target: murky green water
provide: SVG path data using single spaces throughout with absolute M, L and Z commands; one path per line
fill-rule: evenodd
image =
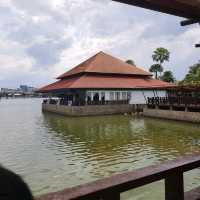
M 200 125 L 185 123 L 152 119 L 136 118 L 128 116 L 114 116 L 70 118 L 52 114 L 43 114 L 41 111 L 41 99 L 16 99 L 14 100 L 0 100 L 0 163 L 9 168 L 22 175 L 31 187 L 35 195 L 39 195 L 45 193 L 88 182 L 122 172 L 154 164 L 183 155 L 200 152 Z M 122 195 L 124 199 L 144 200 L 145 199 L 153 200 L 158 199 L 164 199 L 163 194 L 163 183 L 159 182 L 148 186 L 146 186 Z M 200 184 L 200 170 L 196 170 L 186 176 L 186 190 Z

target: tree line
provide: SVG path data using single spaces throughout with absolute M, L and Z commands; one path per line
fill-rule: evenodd
M 154 74 L 154 78 L 168 82 L 175 83 L 175 82 L 181 85 L 184 84 L 200 84 L 200 61 L 189 68 L 189 72 L 186 75 L 184 79 L 180 81 L 176 81 L 176 80 L 172 71 L 168 70 L 165 71 L 164 68 L 164 64 L 165 62 L 169 62 L 170 57 L 170 53 L 168 49 L 162 47 L 158 47 L 153 53 L 152 58 L 154 62 L 154 64 L 150 66 L 149 71 L 153 73 Z M 126 60 L 127 63 L 135 66 L 135 62 L 132 60 Z

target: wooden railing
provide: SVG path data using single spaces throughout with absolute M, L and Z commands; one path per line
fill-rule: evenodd
M 199 189 L 186 193 L 184 193 L 184 180 L 183 173 L 194 169 L 200 167 L 200 155 L 194 155 L 192 156 L 183 157 L 173 161 L 168 161 L 162 164 L 143 168 L 134 171 L 112 176 L 112 177 L 90 183 L 72 188 L 66 189 L 60 192 L 53 193 L 45 195 L 36 200 L 120 200 L 120 194 L 129 190 L 164 179 L 165 181 L 165 200 L 194 200 L 200 198 L 200 194 Z
M 63 105 L 67 106 L 72 105 L 70 106 L 77 106 L 92 105 L 115 105 L 128 104 L 129 102 L 129 100 L 120 100 L 110 101 L 104 100 L 106 101 L 92 101 L 88 102 L 82 101 L 83 102 L 78 101 L 74 102 L 71 102 L 71 104 L 69 102 L 61 101 L 59 105 Z M 44 99 L 43 102 L 44 104 L 48 104 L 46 103 L 54 105 L 58 104 L 58 100 L 54 99 L 49 99 L 51 100 Z
M 198 97 L 155 97 L 151 98 L 148 98 L 148 105 L 200 105 L 200 98 Z

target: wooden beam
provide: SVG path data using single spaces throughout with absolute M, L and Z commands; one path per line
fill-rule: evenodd
M 175 0 L 181 3 L 183 3 L 187 5 L 193 6 L 200 7 L 200 0 Z
M 153 10 L 161 12 L 178 16 L 186 18 L 195 19 L 200 19 L 200 1 L 198 0 L 189 0 L 192 2 L 188 3 L 188 1 L 182 0 L 159 0 L 112 0 L 119 2 L 136 6 Z
M 200 44 L 196 44 L 195 46 L 196 48 L 200 48 Z
M 181 21 L 180 25 L 181 23 L 181 26 L 193 25 L 191 24 L 199 23 L 200 21 L 200 20 L 194 19 L 190 19 L 182 21 Z

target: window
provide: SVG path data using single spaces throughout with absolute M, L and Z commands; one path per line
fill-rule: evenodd
M 92 93 L 91 92 L 87 92 L 87 97 L 91 97 L 90 98 L 92 97 Z
M 122 100 L 127 100 L 128 99 L 127 94 L 127 92 L 122 92 Z
M 87 92 L 87 94 L 86 98 L 87 104 L 91 104 L 92 98 L 92 92 Z
M 132 99 L 131 98 L 131 92 L 128 92 L 127 95 L 128 100 Z
M 110 100 L 113 101 L 114 99 L 114 92 L 110 92 Z
M 99 101 L 99 94 L 100 93 L 96 92 L 93 97 L 94 102 L 95 101 Z
M 101 97 L 105 97 L 105 92 L 101 92 Z
M 116 101 L 120 100 L 120 92 L 115 92 L 115 100 L 118 100 Z

